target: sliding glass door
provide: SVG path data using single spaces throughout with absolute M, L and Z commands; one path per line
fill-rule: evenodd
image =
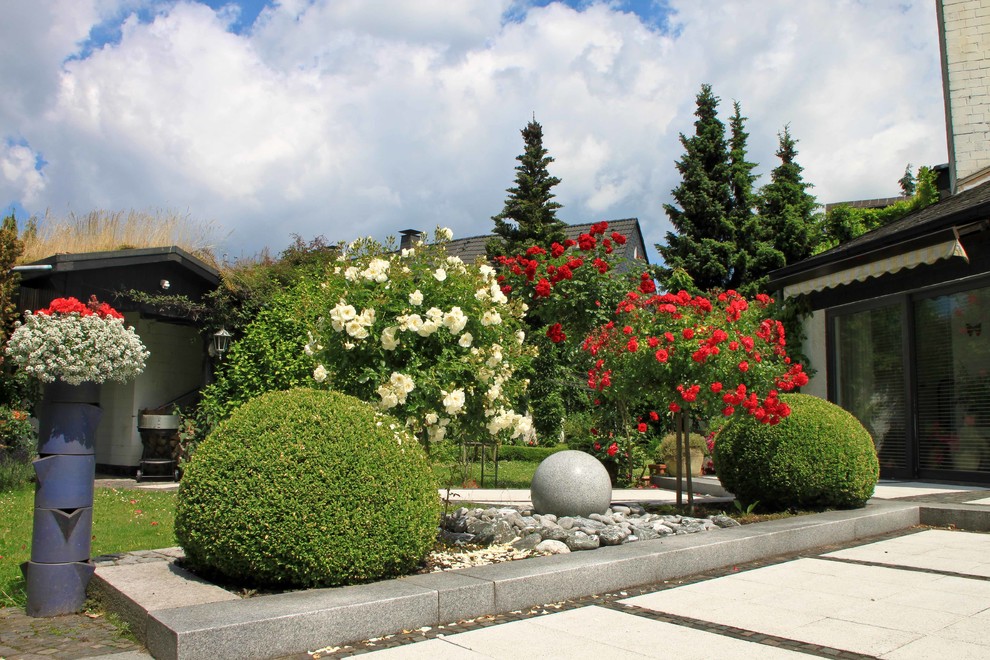
M 829 314 L 829 398 L 855 415 L 872 435 L 880 460 L 883 478 L 916 478 L 990 483 L 990 286 L 957 285 L 835 310 Z
M 857 417 L 873 437 L 880 461 L 883 476 L 906 478 L 911 472 L 911 463 L 907 432 L 908 413 L 904 353 L 904 301 L 838 315 L 833 318 L 832 333 L 833 368 L 831 378 L 834 401 Z
M 990 307 L 990 288 L 979 288 L 919 298 L 914 302 L 915 350 L 917 369 L 917 407 L 919 455 L 919 474 L 940 478 L 947 471 L 956 473 L 953 478 L 983 480 L 990 474 L 990 338 L 990 326 L 984 334 L 986 312 Z

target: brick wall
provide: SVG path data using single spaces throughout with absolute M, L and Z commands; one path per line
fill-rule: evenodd
M 953 191 L 958 192 L 990 179 L 990 0 L 937 0 L 938 7 L 949 153 Z

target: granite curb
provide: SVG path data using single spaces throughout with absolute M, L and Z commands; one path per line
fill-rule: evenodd
M 190 577 L 175 569 L 158 569 L 153 580 L 158 595 L 124 577 L 123 568 L 137 574 L 136 567 L 99 567 L 91 587 L 111 609 L 127 621 L 155 658 L 277 657 L 398 632 L 492 614 L 670 580 L 770 556 L 798 552 L 922 525 L 923 515 L 947 521 L 958 508 L 978 525 L 990 524 L 990 517 L 964 511 L 971 507 L 872 501 L 865 509 L 826 512 L 705 533 L 671 537 L 585 552 L 551 556 L 335 589 L 317 589 L 242 599 L 209 584 L 196 586 L 202 600 L 179 605 L 166 594 L 185 591 Z M 921 513 L 936 506 L 936 513 Z

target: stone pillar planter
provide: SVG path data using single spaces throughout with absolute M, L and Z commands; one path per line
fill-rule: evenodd
M 39 429 L 39 458 L 33 462 L 37 478 L 31 556 L 21 567 L 27 582 L 27 615 L 35 617 L 48 617 L 79 611 L 85 602 L 86 588 L 95 568 L 90 561 L 95 470 L 95 437 L 101 414 L 99 406 L 99 386 L 94 384 L 71 386 L 59 382 L 46 387 L 44 412 Z

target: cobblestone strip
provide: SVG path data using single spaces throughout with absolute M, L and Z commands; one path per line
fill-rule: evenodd
M 914 572 L 923 573 L 947 577 L 953 577 L 979 581 L 986 581 L 990 582 L 990 576 L 985 576 L 931 568 L 911 566 L 893 563 L 877 562 L 839 557 L 830 557 L 822 556 L 817 558 L 822 560 L 840 563 L 851 564 L 870 567 L 879 567 Z
M 93 558 L 92 561 L 97 568 L 105 566 L 115 566 L 174 560 L 184 558 L 184 553 L 181 548 L 177 547 L 163 549 L 125 552 L 121 553 L 108 554 Z
M 49 618 L 38 618 L 28 617 L 21 608 L 8 607 L 0 609 L 0 657 L 9 660 L 39 660 L 43 658 L 55 658 L 72 660 L 132 651 L 144 651 L 143 647 L 122 635 L 121 631 L 102 617 L 92 618 L 84 614 L 72 614 Z
M 915 502 L 953 504 L 969 504 L 976 500 L 982 499 L 990 496 L 990 490 L 964 490 L 941 493 L 935 493 L 891 498 L 885 501 Z
M 132 651 L 145 651 L 143 646 L 127 637 L 125 632 L 107 620 L 104 615 L 89 613 L 72 614 L 49 618 L 28 617 L 20 607 L 0 608 L 0 660 L 39 660 L 43 658 L 55 658 L 72 660 Z M 159 550 L 139 551 L 104 555 L 92 559 L 95 566 L 124 565 L 171 560 L 183 556 L 180 547 Z

